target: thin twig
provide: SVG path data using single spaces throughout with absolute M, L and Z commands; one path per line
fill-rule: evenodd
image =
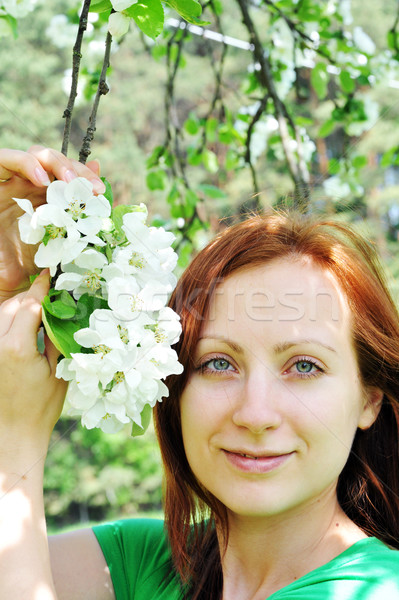
M 77 89 L 81 58 L 82 56 L 81 49 L 84 33 L 87 28 L 88 16 L 91 0 L 85 0 L 79 20 L 79 26 L 75 44 L 73 48 L 72 71 L 72 77 L 71 88 L 67 106 L 63 114 L 63 118 L 65 118 L 65 124 L 61 152 L 65 155 L 67 155 L 71 127 L 73 108 L 77 94 Z
M 110 62 L 110 53 L 112 41 L 112 36 L 108 31 L 106 39 L 104 58 L 101 73 L 91 114 L 89 118 L 89 123 L 86 134 L 83 140 L 79 155 L 79 161 L 85 165 L 87 159 L 91 152 L 90 144 L 93 139 L 96 128 L 96 121 L 98 108 L 101 96 L 108 94 L 109 88 L 106 82 L 106 75 Z
M 319 48 L 315 46 L 314 40 L 308 35 L 302 31 L 299 26 L 300 22 L 296 23 L 291 19 L 278 7 L 274 4 L 272 0 L 263 0 L 263 3 L 278 14 L 280 18 L 284 20 L 291 31 L 295 37 L 299 36 L 302 40 L 306 47 L 312 50 L 324 58 L 328 60 L 330 64 L 335 65 L 337 64 L 330 54 Z
M 246 139 L 246 145 L 245 162 L 249 165 L 251 172 L 253 184 L 254 192 L 259 203 L 260 198 L 259 197 L 259 188 L 257 180 L 257 176 L 255 168 L 252 161 L 251 150 L 251 144 L 252 136 L 256 124 L 262 116 L 266 107 L 270 94 L 266 93 L 260 102 L 259 106 L 248 127 Z
M 283 149 L 291 176 L 293 180 L 295 188 L 295 204 L 297 208 L 302 207 L 306 207 L 310 193 L 308 179 L 303 171 L 303 161 L 299 158 L 300 166 L 291 147 L 291 137 L 288 126 L 290 126 L 295 136 L 297 137 L 297 127 L 288 111 L 287 107 L 277 94 L 274 80 L 272 74 L 272 68 L 269 59 L 265 54 L 263 46 L 249 12 L 247 4 L 247 0 L 237 0 L 243 18 L 243 22 L 249 32 L 250 38 L 254 48 L 253 52 L 255 60 L 260 66 L 259 76 L 261 84 L 267 89 L 274 105 L 276 118 L 278 122 L 280 135 Z M 298 154 L 301 149 L 298 146 Z
M 174 154 L 180 169 L 182 179 L 186 188 L 190 190 L 190 186 L 186 176 L 184 160 L 179 146 L 180 126 L 176 110 L 172 115 L 172 109 L 174 109 L 175 97 L 174 99 L 175 87 L 175 80 L 177 75 L 182 53 L 184 41 L 188 33 L 187 27 L 182 30 L 179 28 L 170 38 L 167 45 L 167 70 L 168 76 L 165 95 L 165 118 L 166 140 L 165 145 L 168 149 L 172 147 L 172 142 L 174 142 Z M 177 34 L 180 31 L 182 31 L 180 39 L 176 42 L 177 46 L 177 52 L 173 64 L 171 60 L 171 50 Z M 173 163 L 172 166 L 172 171 L 175 177 L 179 176 Z M 172 126 L 175 131 L 172 136 Z

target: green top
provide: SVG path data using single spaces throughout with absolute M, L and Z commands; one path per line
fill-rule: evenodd
M 116 600 L 181 600 L 182 596 L 180 581 L 173 567 L 168 543 L 164 529 L 163 521 L 133 519 L 96 526 L 93 530 L 99 542 L 110 570 L 116 596 Z M 376 538 L 366 538 L 356 543 L 328 563 L 310 572 L 293 583 L 270 595 L 269 600 L 399 600 L 399 551 L 390 549 Z

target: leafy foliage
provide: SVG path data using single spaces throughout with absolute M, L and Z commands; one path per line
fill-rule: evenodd
M 164 0 L 161 14 L 159 1 L 140 3 L 141 22 L 128 7 L 131 30 L 118 39 L 108 72 L 111 92 L 104 100 L 96 140 L 96 151 L 114 185 L 116 203 L 147 202 L 152 206 L 153 222 L 176 232 L 180 269 L 188 263 L 193 252 L 222 227 L 242 213 L 290 205 L 354 223 L 375 241 L 391 270 L 394 293 L 399 267 L 397 244 L 399 228 L 399 148 L 397 140 L 398 115 L 393 109 L 396 99 L 392 83 L 398 80 L 399 49 L 397 3 L 387 0 L 383 8 L 356 0 L 351 2 L 275 0 L 211 0 L 202 7 L 194 0 Z M 69 64 L 70 47 L 57 45 L 61 35 L 50 35 L 52 43 L 35 33 L 44 31 L 57 11 L 76 27 L 80 3 L 59 1 L 40 5 L 29 19 L 36 27 L 11 17 L 7 29 L 20 30 L 16 55 L 8 38 L 0 42 L 2 89 L 0 101 L 11 109 L 0 114 L 0 130 L 4 145 L 24 147 L 33 139 L 57 145 L 60 135 L 59 114 L 65 102 L 58 81 Z M 124 444 L 150 443 L 149 438 L 121 442 L 110 449 L 111 440 L 97 432 L 64 432 L 71 422 L 61 421 L 55 434 L 57 443 L 49 457 L 51 513 L 57 514 L 64 499 L 64 514 L 88 510 L 89 516 L 103 518 L 112 492 L 99 490 L 101 466 L 110 463 L 114 484 L 118 501 L 134 511 L 147 504 L 134 501 L 142 492 L 129 493 L 130 474 L 122 473 L 120 455 L 128 452 Z M 78 148 L 85 129 L 87 105 L 96 92 L 101 70 L 101 53 L 89 50 L 103 43 L 112 1 L 91 0 L 90 27 L 84 40 L 81 79 L 84 93 L 75 109 L 71 136 L 73 147 Z M 136 457 L 126 464 L 143 486 L 161 478 L 146 471 L 145 462 Z M 12 132 L 8 122 L 10 111 L 21 119 Z M 68 464 L 72 472 L 68 487 L 61 475 Z M 177 15 L 196 26 L 202 18 L 202 30 L 189 28 Z M 62 437 L 70 438 L 73 445 L 65 449 Z M 51 306 L 62 300 L 50 297 Z M 96 457 L 86 448 L 96 448 Z

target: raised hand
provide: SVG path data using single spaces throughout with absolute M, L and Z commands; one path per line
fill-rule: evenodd
M 84 177 L 92 181 L 95 193 L 103 193 L 105 188 L 98 175 L 99 167 L 97 162 L 93 161 L 83 165 L 77 161 L 68 159 L 58 151 L 38 146 L 33 146 L 27 152 L 7 149 L 0 149 L 0 303 L 17 293 L 29 288 L 29 275 L 38 271 L 33 260 L 36 250 L 34 246 L 25 244 L 20 240 L 17 221 L 22 212 L 13 198 L 28 198 L 35 207 L 45 202 L 46 194 L 46 189 L 52 180 L 57 179 L 68 182 L 77 176 Z
M 16 441 L 16 447 L 12 448 L 11 459 L 17 461 L 17 453 L 23 454 L 24 443 L 29 444 L 31 449 L 36 446 L 36 459 L 45 455 L 51 432 L 60 414 L 66 390 L 65 382 L 54 377 L 59 353 L 49 340 L 45 337 L 45 351 L 42 355 L 37 348 L 37 334 L 41 321 L 41 303 L 49 288 L 49 274 L 47 270 L 37 278 L 29 289 L 3 302 L 0 308 L 0 378 L 1 382 L 0 397 L 0 436 L 3 442 L 7 438 L 9 445 L 3 445 L 0 454 L 1 461 L 6 457 L 7 448 L 12 447 L 12 440 Z

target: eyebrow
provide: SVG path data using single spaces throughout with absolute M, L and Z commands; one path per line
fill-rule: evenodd
M 198 339 L 198 343 L 202 340 L 216 340 L 221 342 L 227 345 L 232 348 L 235 352 L 242 354 L 243 354 L 244 351 L 242 347 L 234 342 L 223 336 L 215 335 L 211 335 L 213 336 L 203 336 Z
M 293 341 L 289 341 L 273 346 L 273 350 L 276 354 L 280 354 L 293 347 L 298 345 L 305 344 L 310 344 L 320 346 L 335 354 L 338 352 L 334 348 L 316 339 L 310 339 L 300 339 Z
M 319 346 L 324 348 L 331 352 L 337 354 L 337 352 L 334 348 L 315 339 L 304 338 L 293 341 L 288 341 L 274 345 L 272 349 L 275 354 L 280 354 L 288 350 L 293 347 L 303 344 L 310 344 Z M 199 338 L 198 343 L 202 340 L 217 340 L 227 345 L 232 348 L 236 352 L 242 354 L 244 351 L 242 347 L 234 342 L 223 336 L 215 335 L 211 336 L 203 336 Z

